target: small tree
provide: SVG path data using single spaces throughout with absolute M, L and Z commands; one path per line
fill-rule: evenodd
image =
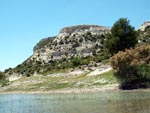
M 104 46 L 108 51 L 109 52 L 112 54 L 117 53 L 119 51 L 125 50 L 127 48 L 134 47 L 137 42 L 137 33 L 134 28 L 135 27 L 133 27 L 129 24 L 129 20 L 128 20 L 125 18 L 120 18 L 119 20 L 115 22 L 115 23 L 111 29 L 111 33 L 108 33 L 106 36 L 106 40 L 104 42 Z

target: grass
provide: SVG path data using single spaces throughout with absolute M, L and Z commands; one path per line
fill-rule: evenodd
M 23 77 L 18 80 L 14 81 L 12 87 L 8 88 L 7 87 L 7 91 L 42 91 L 40 90 L 44 91 L 55 90 L 63 89 L 80 88 L 90 88 L 101 87 L 105 85 L 107 85 L 116 84 L 117 82 L 114 76 L 113 75 L 113 71 L 109 71 L 109 72 L 104 73 L 100 75 L 94 76 L 89 76 L 86 74 L 70 76 L 61 76 L 57 77 L 47 76 L 37 76 L 27 77 Z

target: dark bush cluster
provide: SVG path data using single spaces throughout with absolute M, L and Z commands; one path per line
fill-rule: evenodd
M 0 86 L 2 86 L 2 87 L 7 85 L 8 84 L 8 80 L 6 80 L 6 75 L 2 72 L 0 72 Z
M 115 71 L 115 75 L 118 79 L 120 82 L 120 88 L 126 89 L 130 89 L 135 88 L 145 87 L 145 88 L 150 86 L 150 45 L 142 45 L 134 49 L 126 50 L 124 51 L 126 52 L 121 51 L 112 57 L 110 61 L 111 65 Z

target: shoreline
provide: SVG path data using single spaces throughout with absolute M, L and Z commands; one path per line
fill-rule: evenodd
M 110 92 L 118 92 L 116 91 L 123 92 L 144 92 L 142 91 L 146 92 L 150 92 L 150 88 L 142 89 L 137 89 L 127 90 L 123 90 L 119 89 L 118 84 L 114 84 L 110 86 L 109 86 L 93 88 L 84 88 L 78 89 L 80 88 L 65 89 L 54 90 L 44 91 L 41 90 L 37 91 L 39 90 L 35 91 L 0 91 L 0 95 L 7 94 L 80 94 L 84 93 L 82 94 L 87 93 L 95 93 Z
M 70 94 L 72 93 L 76 94 L 85 93 L 89 93 L 104 92 L 115 91 L 119 91 L 120 89 L 118 88 L 118 84 L 114 84 L 110 86 L 97 87 L 95 88 L 82 88 L 78 89 L 80 88 L 75 88 L 65 89 L 51 90 L 47 91 L 41 90 L 37 91 L 39 90 L 35 91 L 0 91 L 0 94 Z

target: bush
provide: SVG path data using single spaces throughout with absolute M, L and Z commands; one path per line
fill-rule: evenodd
M 81 63 L 81 59 L 77 57 L 75 58 L 73 58 L 72 61 L 73 67 L 79 66 Z
M 134 49 L 126 50 L 124 51 L 126 52 L 120 52 L 112 57 L 110 61 L 112 67 L 115 71 L 114 75 L 117 77 L 120 82 L 120 88 L 127 89 L 137 88 L 144 87 L 149 87 L 150 83 L 150 45 L 142 45 Z
M 118 52 L 119 51 L 125 50 L 127 48 L 134 47 L 137 42 L 137 33 L 134 29 L 134 27 L 133 27 L 129 24 L 129 20 L 126 19 L 126 18 L 120 18 L 113 26 L 111 29 L 111 33 L 108 33 L 106 36 L 106 40 L 104 42 L 104 46 L 108 51 L 110 53 L 113 55 L 113 54 Z
M 2 87 L 7 85 L 8 84 L 8 80 L 6 80 L 6 77 L 4 73 L 2 72 L 0 72 L 0 86 L 2 86 Z
M 0 72 L 0 80 L 4 78 L 5 78 L 5 74 L 2 72 Z

